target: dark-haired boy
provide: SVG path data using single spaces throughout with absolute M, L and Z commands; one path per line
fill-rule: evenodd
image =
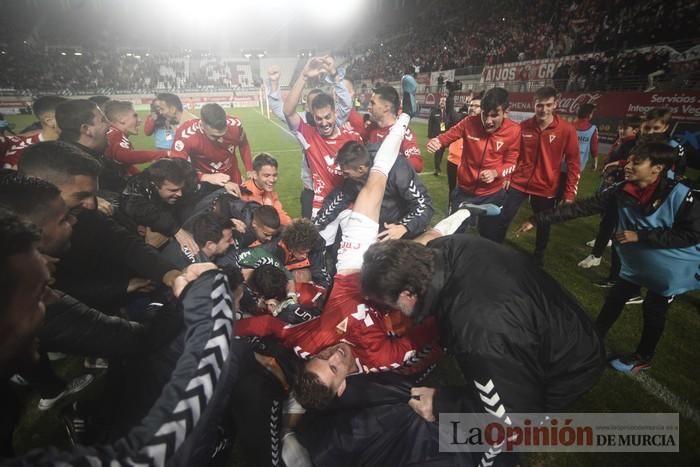
M 259 203 L 264 206 L 271 206 L 278 212 L 281 224 L 286 225 L 290 224 L 292 220 L 283 207 L 278 194 L 275 190 L 278 179 L 278 161 L 268 153 L 261 153 L 254 158 L 253 163 L 253 169 L 252 178 L 246 181 L 242 186 L 241 200 L 250 201 L 254 201 Z
M 650 368 L 656 347 L 662 335 L 668 309 L 675 296 L 700 288 L 700 203 L 696 202 L 698 192 L 683 184 L 667 178 L 666 174 L 676 160 L 676 153 L 669 145 L 661 143 L 643 143 L 633 148 L 629 161 L 625 166 L 625 180 L 597 194 L 592 198 L 537 214 L 532 219 L 539 224 L 561 222 L 610 210 L 617 211 L 617 230 L 614 237 L 621 264 L 619 278 L 610 291 L 596 321 L 596 326 L 601 336 L 605 336 L 619 316 L 627 300 L 640 294 L 640 286 L 648 289 L 643 305 L 643 329 L 639 344 L 634 354 L 624 355 L 611 361 L 612 367 L 621 372 L 634 374 Z M 520 231 L 528 231 L 534 227 L 530 222 L 520 227 Z
M 504 88 L 493 88 L 486 92 L 481 102 L 482 113 L 462 120 L 446 132 L 428 141 L 427 148 L 429 152 L 434 152 L 461 138 L 463 142 L 463 151 L 457 174 L 457 188 L 450 194 L 452 201 L 451 205 L 454 211 L 461 203 L 482 204 L 491 203 L 502 206 L 506 196 L 504 185 L 515 168 L 520 149 L 520 127 L 506 116 L 509 105 L 509 94 Z M 497 237 L 499 224 L 496 217 L 483 217 L 479 222 L 479 234 L 494 241 Z

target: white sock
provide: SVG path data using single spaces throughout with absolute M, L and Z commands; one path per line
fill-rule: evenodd
M 410 115 L 405 114 L 401 114 L 383 141 L 375 156 L 371 170 L 379 172 L 388 177 L 389 172 L 393 166 L 396 160 L 407 128 L 410 121 Z
M 461 209 L 444 219 L 439 222 L 434 228 L 435 229 L 441 232 L 443 236 L 452 234 L 461 226 L 464 221 L 470 217 L 470 213 L 468 209 Z

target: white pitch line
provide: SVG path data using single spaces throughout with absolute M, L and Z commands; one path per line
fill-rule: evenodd
M 269 122 L 273 124 L 279 128 L 284 132 L 293 138 L 297 139 L 296 138 L 292 132 L 287 128 L 283 127 L 283 126 L 272 119 L 268 119 Z M 258 111 L 256 112 L 265 118 L 266 118 L 263 114 Z
M 665 386 L 644 373 L 640 373 L 631 378 L 639 383 L 648 393 L 660 400 L 676 411 L 682 416 L 692 421 L 698 427 L 700 427 L 700 412 L 686 400 L 676 394 Z

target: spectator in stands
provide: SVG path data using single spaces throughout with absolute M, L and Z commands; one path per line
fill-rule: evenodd
M 139 123 L 138 115 L 131 102 L 125 101 L 111 100 L 104 105 L 104 112 L 111 125 L 107 134 L 108 144 L 105 154 L 106 158 L 113 160 L 120 165 L 122 177 L 126 178 L 139 172 L 135 165 L 154 161 L 169 156 L 169 151 L 134 150 L 133 146 L 128 137 L 138 135 Z
M 535 213 L 554 207 L 557 202 L 557 190 L 563 185 L 563 203 L 572 203 L 576 195 L 580 176 L 580 154 L 576 130 L 570 123 L 556 115 L 558 96 L 556 89 L 549 87 L 544 87 L 537 90 L 534 96 L 535 116 L 521 123 L 521 145 L 519 162 L 512 174 L 510 185 L 499 220 L 499 231 L 494 240 L 503 243 L 508 226 L 516 214 L 523 201 L 529 198 L 531 207 Z M 534 255 L 535 262 L 542 266 L 544 259 L 544 254 L 549 238 L 549 225 L 538 226 Z M 567 164 L 566 180 L 562 179 L 562 164 Z
M 275 188 L 278 180 L 278 162 L 270 154 L 262 153 L 255 157 L 253 161 L 253 176 L 242 185 L 241 189 L 242 199 L 246 201 L 255 201 L 263 205 L 271 206 L 278 212 L 280 219 L 282 225 L 287 225 L 291 222 L 291 218 L 284 209 Z
M 204 104 L 201 110 L 201 118 L 189 120 L 181 125 L 177 130 L 171 156 L 175 158 L 189 159 L 197 172 L 198 180 L 216 185 L 223 186 L 230 181 L 236 184 L 240 184 L 242 180 L 236 157 L 237 148 L 246 171 L 247 179 L 252 176 L 252 163 L 249 144 L 241 122 L 237 117 L 226 115 L 225 110 L 219 105 L 214 103 Z

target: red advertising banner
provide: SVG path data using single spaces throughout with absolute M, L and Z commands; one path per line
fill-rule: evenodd
M 660 92 L 656 93 L 630 92 L 596 92 L 582 93 L 562 93 L 557 111 L 563 114 L 574 115 L 582 104 L 589 103 L 596 105 L 596 116 L 602 116 L 621 119 L 626 116 L 637 115 L 642 115 L 653 108 L 662 107 L 670 109 L 675 120 L 684 121 L 700 122 L 700 92 Z M 514 92 L 510 94 L 510 111 L 533 112 L 533 93 L 522 93 Z

